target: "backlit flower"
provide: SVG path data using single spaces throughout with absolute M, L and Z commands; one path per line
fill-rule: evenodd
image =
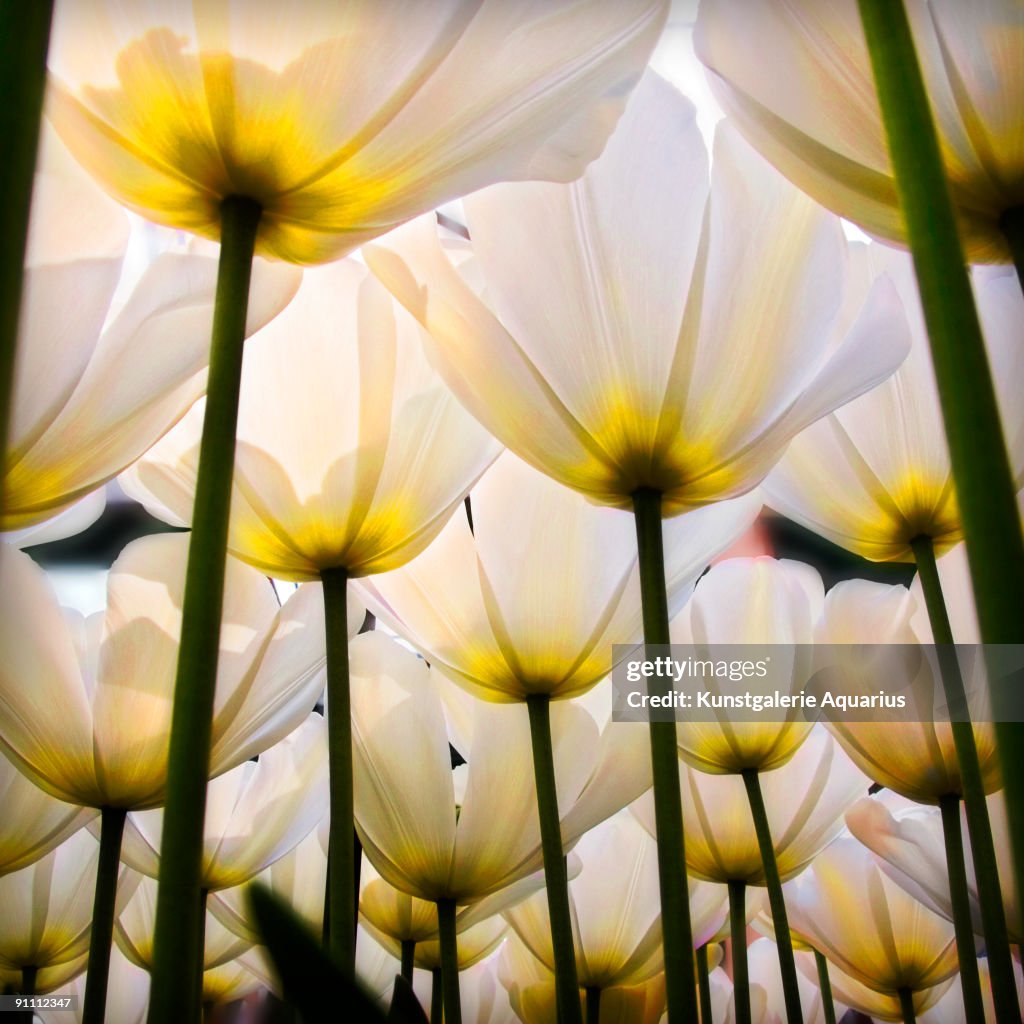
M 900 244 L 906 241 L 867 49 L 855 0 L 791 0 L 783 5 L 768 0 L 710 0 L 702 3 L 695 33 L 696 51 L 711 72 L 714 95 L 747 136 L 782 172 L 818 201 L 875 235 Z M 931 106 L 963 244 L 970 261 L 1009 262 L 1010 254 L 998 222 L 1005 212 L 1024 204 L 1024 136 L 1021 132 L 1024 65 L 1020 55 L 1022 25 L 1019 6 L 1012 0 L 965 4 L 952 0 L 913 0 L 905 5 Z
M 302 264 L 333 259 L 406 219 L 496 180 L 527 178 L 572 179 L 599 151 L 660 32 L 667 5 L 658 0 L 595 4 L 577 1 L 509 6 L 502 0 L 419 5 L 364 0 L 340 5 L 317 3 L 285 8 L 267 1 L 231 7 L 165 2 L 125 9 L 112 3 L 60 3 L 56 14 L 49 62 L 54 74 L 49 114 L 77 156 L 116 198 L 151 219 L 215 238 L 219 235 L 219 205 L 228 196 L 245 196 L 263 208 L 258 249 Z
M 484 274 L 485 299 L 474 293 L 465 260 L 456 267 L 440 246 L 436 224 L 424 218 L 363 249 L 370 267 L 429 330 L 433 360 L 460 400 L 499 440 L 535 467 L 600 503 L 630 508 L 634 492 L 643 487 L 663 494 L 663 516 L 744 493 L 757 485 L 799 430 L 885 378 L 905 356 L 893 290 L 879 287 L 854 319 L 837 320 L 844 283 L 845 246 L 839 222 L 783 180 L 726 126 L 718 133 L 709 195 L 707 160 L 690 102 L 651 72 L 641 82 L 604 154 L 571 185 L 511 184 L 485 190 L 464 200 L 474 253 Z

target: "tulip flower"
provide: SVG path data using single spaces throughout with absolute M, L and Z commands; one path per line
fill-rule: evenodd
M 508 453 L 503 454 L 472 491 L 472 529 L 466 516 L 454 515 L 435 542 L 405 567 L 369 579 L 357 588 L 373 612 L 417 648 L 437 668 L 459 684 L 487 700 L 525 702 L 529 709 L 538 807 L 545 844 L 546 893 L 555 935 L 554 966 L 566 1003 L 575 1008 L 577 988 L 563 850 L 559 841 L 550 750 L 550 700 L 581 694 L 610 672 L 612 644 L 634 642 L 642 633 L 642 611 L 633 522 L 627 512 L 596 506 Z M 669 530 L 668 591 L 677 603 L 684 599 L 706 564 L 748 528 L 761 504 L 753 495 L 671 520 Z
M 204 829 L 204 845 L 201 881 L 207 892 L 239 886 L 263 871 L 291 850 L 320 822 L 327 804 L 326 751 L 326 727 L 323 717 L 312 712 L 296 730 L 260 754 L 257 761 L 248 761 L 210 781 Z M 130 813 L 122 851 L 122 861 L 137 871 L 154 878 L 158 877 L 164 811 L 157 809 Z
M 144 538 L 127 546 L 109 573 L 107 611 L 84 620 L 75 613 L 63 613 L 43 573 L 26 555 L 5 549 L 0 555 L 6 580 L 0 639 L 8 655 L 0 669 L 0 745 L 21 770 L 54 797 L 102 810 L 105 867 L 98 875 L 90 969 L 91 985 L 90 1012 L 102 1016 L 103 959 L 109 949 L 113 888 L 126 811 L 157 806 L 166 798 L 168 748 L 188 538 L 179 534 Z M 298 593 L 282 608 L 262 574 L 233 560 L 228 568 L 223 609 L 223 630 L 209 771 L 218 774 L 242 763 L 288 734 L 305 718 L 322 688 L 323 629 L 316 586 Z M 54 706 L 68 709 L 66 714 L 53 714 Z
M 667 10 L 665 0 L 637 0 L 599 8 L 576 0 L 511 13 L 502 0 L 483 3 L 455 0 L 444 11 L 368 2 L 335 7 L 314 4 L 300 17 L 281 18 L 279 9 L 265 2 L 229 12 L 165 2 L 126 14 L 114 5 L 63 4 L 54 30 L 52 118 L 78 157 L 108 191 L 149 218 L 221 240 L 221 298 L 213 326 L 213 366 L 197 485 L 194 544 L 194 594 L 218 593 L 229 508 L 241 355 L 240 321 L 247 306 L 251 257 L 256 250 L 300 264 L 326 261 L 449 199 L 501 179 L 573 179 L 599 152 L 656 41 Z M 216 626 L 216 598 L 189 605 L 180 679 L 196 693 L 194 720 L 184 714 L 172 751 L 173 774 L 181 776 L 181 804 L 173 787 L 168 842 L 190 852 L 163 861 L 168 880 L 161 916 L 166 962 L 157 972 L 154 999 L 164 1020 L 183 1015 L 174 970 L 190 930 L 169 893 L 183 889 L 194 893 L 188 911 L 193 933 L 198 924 L 199 824 L 205 778 L 204 720 L 212 708 L 213 674 L 204 639 Z M 351 963 L 355 921 L 353 860 L 335 839 L 331 919 L 349 924 L 332 929 L 332 943 L 341 960 Z M 345 797 L 335 796 L 331 822 L 349 844 L 350 775 L 344 776 Z M 348 730 L 335 715 L 335 760 L 348 758 Z
M 290 851 L 275 861 L 256 878 L 286 903 L 319 935 L 323 927 L 323 911 L 327 877 L 326 844 L 321 834 L 325 831 L 326 822 L 321 822 L 320 826 L 313 830 Z M 209 893 L 207 906 L 211 914 L 227 929 L 251 943 L 259 942 L 258 928 L 250 918 L 249 901 L 246 895 L 248 882 L 238 886 Z
M 469 764 L 464 798 L 456 799 L 443 704 L 435 687 L 452 685 L 442 680 L 434 681 L 426 663 L 381 633 L 370 632 L 352 641 L 356 824 L 364 850 L 380 875 L 397 889 L 437 904 L 444 978 L 446 1017 L 458 1018 L 458 987 L 456 971 L 456 906 L 474 904 L 488 897 L 491 914 L 521 896 L 510 884 L 538 870 L 543 861 L 536 792 L 529 768 L 529 720 L 523 707 L 476 703 L 461 751 Z M 608 726 L 602 736 L 592 716 L 580 706 L 561 701 L 553 708 L 552 737 L 562 842 L 570 845 L 584 832 L 636 797 L 649 785 L 648 765 L 634 729 Z
M 516 1024 L 517 1019 L 509 1001 L 507 992 L 499 980 L 498 967 L 501 954 L 497 954 L 463 971 L 460 977 L 464 1014 L 467 1020 L 473 1021 L 477 1024 Z
M 865 40 L 855 0 L 837 0 L 826 5 L 804 0 L 782 7 L 765 0 L 711 0 L 701 5 L 694 38 L 697 55 L 708 66 L 714 97 L 764 155 L 790 179 L 818 201 L 873 235 L 906 246 L 906 226 L 900 208 Z M 1018 132 L 1023 64 L 1013 44 L 1018 14 L 1012 0 L 995 0 L 969 11 L 956 3 L 914 2 L 906 5 L 939 136 L 942 155 L 964 248 L 972 262 L 1009 262 L 1020 241 L 1020 208 L 1024 203 L 1024 148 Z
M 32 782 L 14 766 L 8 758 L 0 754 L 0 805 L 5 809 L 0 822 L 0 875 L 26 867 L 59 845 L 96 815 L 95 810 L 77 806 L 54 798 Z
M 963 1002 L 960 990 L 960 978 L 954 978 L 953 983 L 944 996 L 919 1018 L 920 1024 L 959 1024 L 962 1020 Z M 997 1019 L 990 981 L 989 961 L 986 957 L 978 960 L 978 968 L 982 983 L 982 990 L 984 1005 L 984 1024 L 995 1024 Z M 1014 960 L 1013 967 L 1016 984 L 1018 1002 L 1024 1005 L 1024 974 L 1019 963 Z
M 423 219 L 364 249 L 370 267 L 431 332 L 433 360 L 457 395 L 499 440 L 535 467 L 597 502 L 635 511 L 647 644 L 669 642 L 661 518 L 752 490 L 800 429 L 888 376 L 906 352 L 890 315 L 895 297 L 879 288 L 853 325 L 836 321 L 843 281 L 843 243 L 839 224 L 784 182 L 727 128 L 718 136 L 709 196 L 706 157 L 690 104 L 658 77 L 649 73 L 637 90 L 604 155 L 573 185 L 511 184 L 487 189 L 465 200 L 470 232 L 490 299 L 485 303 L 441 250 L 435 227 Z M 691 948 L 682 871 L 684 838 L 660 834 L 670 1007 L 679 1020 L 697 1014 L 692 994 L 683 990 Z M 652 722 L 654 777 L 664 821 L 679 822 L 672 723 Z
M 114 937 L 118 950 L 133 964 L 148 971 L 153 967 L 153 934 L 156 912 L 157 884 L 154 879 L 139 875 L 138 885 L 120 913 L 114 927 Z M 207 912 L 204 931 L 203 967 L 204 971 L 232 962 L 249 949 L 252 943 L 224 927 L 213 914 Z
M 420 342 L 421 329 L 359 262 L 349 260 L 309 271 L 287 317 L 249 342 L 242 379 L 228 549 L 271 576 L 295 580 L 322 579 L 328 631 L 328 691 L 334 704 L 342 710 L 348 705 L 345 653 L 342 642 L 347 610 L 346 579 L 397 567 L 430 542 L 498 451 L 498 444 L 462 409 L 426 361 Z M 144 501 L 157 516 L 178 524 L 190 521 L 197 484 L 203 408 L 199 406 L 123 479 L 127 490 Z M 332 816 L 331 921 L 350 918 L 355 884 L 352 846 L 350 745 L 346 714 L 332 717 Z M 331 930 L 331 943 L 343 961 L 354 931 L 343 927 Z
M 881 869 L 895 882 L 930 909 L 951 921 L 955 921 L 950 874 L 946 857 L 942 815 L 938 809 L 909 803 L 882 793 L 875 797 L 861 799 L 846 812 L 846 822 L 852 834 L 878 856 Z M 1002 792 L 997 792 L 988 797 L 989 811 L 997 840 L 996 844 L 1002 900 L 1010 941 L 1019 945 L 1024 939 L 1024 926 L 1013 880 L 1005 805 Z M 983 937 L 984 931 L 975 870 L 969 845 L 965 841 L 962 855 L 966 865 L 970 922 L 975 935 Z
M 974 861 L 978 866 L 979 891 L 997 1000 L 1004 1014 L 1010 1012 L 1015 996 L 996 850 L 984 796 L 997 790 L 1003 784 L 992 723 L 948 723 L 929 720 L 931 714 L 920 714 L 921 722 L 830 722 L 829 727 L 854 761 L 875 781 L 914 801 L 940 805 L 949 871 L 949 881 L 960 939 L 965 996 L 972 1001 L 972 1013 L 980 1014 L 981 992 L 974 959 L 968 952 L 971 927 L 959 805 L 971 790 L 966 778 L 964 738 L 956 735 L 957 727 L 968 732 L 977 755 L 977 796 L 983 805 L 964 799 Z M 830 591 L 818 632 L 819 641 L 835 643 L 915 643 L 918 639 L 912 628 L 917 604 L 906 588 L 849 580 Z
M 578 988 L 585 989 L 588 1014 L 596 1013 L 589 1004 L 600 1003 L 604 989 L 641 984 L 663 970 L 656 844 L 631 814 L 625 810 L 585 834 L 573 849 L 582 860 L 582 870 L 569 884 Z M 550 971 L 555 972 L 555 953 L 546 897 L 541 892 L 504 912 L 505 917 L 534 956 L 541 960 Z
M 994 380 L 964 259 L 1005 262 L 1012 256 L 1024 282 L 1024 153 L 1016 127 L 1020 102 L 1019 13 L 1013 0 L 993 0 L 964 18 L 963 6 L 948 2 L 897 4 L 876 0 L 838 0 L 825 8 L 804 0 L 780 10 L 764 1 L 749 5 L 723 0 L 704 6 L 697 32 L 697 49 L 719 80 L 721 103 L 734 110 L 748 137 L 797 184 L 872 232 L 910 245 L 920 286 L 950 457 L 985 642 L 1008 643 L 1021 640 L 1019 608 L 1024 601 L 1024 543 L 1014 499 L 1015 440 L 1004 438 Z M 1011 723 L 998 723 L 1014 836 L 1024 833 L 1024 734 Z M 972 763 L 967 768 L 969 819 L 984 847 L 980 786 Z M 1024 885 L 1024 841 L 1015 844 L 1017 884 Z M 992 867 L 990 850 L 976 851 Z M 1008 990 L 1011 981 L 1006 960 L 1003 981 Z M 765 53 L 774 70 L 765 75 Z
M 782 1024 L 786 1019 L 786 1012 L 782 979 L 779 967 L 779 957 L 770 938 L 759 938 L 748 946 L 747 955 L 751 988 L 758 987 L 763 991 L 765 1002 L 764 1012 L 756 1018 L 760 1024 Z M 804 975 L 799 973 L 800 1003 L 804 1010 L 804 1024 L 832 1024 L 845 1013 L 846 1007 L 841 1004 L 829 1006 L 827 1010 L 821 989 Z
M 205 336 L 214 298 L 216 259 L 196 253 L 163 253 L 149 266 L 118 309 L 110 310 L 128 240 L 128 217 L 88 179 L 51 131 L 45 134 L 28 247 L 11 420 L 3 471 L 4 499 L 0 530 L 18 530 L 33 526 L 70 508 L 134 461 L 185 413 L 205 388 L 208 347 Z M 302 276 L 296 269 L 259 261 L 254 270 L 254 296 L 245 330 L 251 334 L 278 313 L 293 296 Z
M 108 1020 L 120 1024 L 144 1024 L 148 1007 L 150 981 L 148 971 L 133 963 L 115 948 L 112 952 L 109 965 L 107 1005 Z M 69 982 L 60 984 L 60 994 L 74 996 L 77 1000 L 77 1008 L 70 1017 L 66 1008 L 37 1009 L 34 1014 L 45 1024 L 68 1024 L 72 1020 L 81 1024 L 84 1006 L 86 975 L 80 974 Z
M 943 994 L 933 988 L 955 975 L 958 966 L 953 926 L 918 903 L 885 875 L 873 854 L 851 836 L 840 836 L 816 857 L 808 870 L 786 884 L 786 900 L 794 933 L 860 984 L 887 997 L 907 1022 Z M 858 1001 L 834 983 L 843 1001 L 858 1010 Z
M 909 357 L 889 380 L 801 432 L 763 484 L 767 503 L 780 512 L 839 545 L 875 561 L 916 561 L 914 542 L 926 536 L 939 557 L 964 538 L 925 329 L 910 257 L 878 245 L 850 245 L 851 261 L 865 293 L 882 274 L 895 284 L 908 317 L 912 342 Z M 979 268 L 972 277 L 1000 399 L 1017 484 L 1024 484 L 1024 421 L 1015 399 L 1024 383 L 1024 363 L 1019 326 L 1024 314 L 1024 301 L 1017 283 L 1005 272 Z
M 824 602 L 824 589 L 818 573 L 809 566 L 764 557 L 752 559 L 732 559 L 714 566 L 697 586 L 694 596 L 671 626 L 673 641 L 697 645 L 698 649 L 715 644 L 773 644 L 773 673 L 789 673 L 787 690 L 792 693 L 802 692 L 813 670 L 809 646 Z M 774 918 L 779 922 L 778 953 L 789 1022 L 801 1021 L 799 982 L 791 948 L 779 873 L 762 790 L 761 775 L 787 763 L 809 734 L 812 726 L 795 708 L 779 722 L 733 722 L 727 710 L 718 722 L 687 722 L 676 726 L 681 757 L 703 772 L 738 774 L 743 780 L 764 867 L 764 879 Z M 738 985 L 737 1000 L 746 1000 L 746 986 Z M 737 1008 L 742 1017 L 746 1008 Z
M 784 767 L 764 774 L 761 780 L 764 809 L 780 882 L 797 876 L 843 830 L 842 814 L 859 796 L 866 794 L 869 782 L 822 727 L 815 727 Z M 747 785 L 737 774 L 714 775 L 682 765 L 680 775 L 687 842 L 687 870 L 697 878 L 728 885 L 734 945 L 742 956 L 749 910 L 745 893 L 748 885 L 766 886 L 767 868 L 760 831 L 755 827 Z M 655 834 L 654 805 L 648 794 L 634 804 L 634 812 L 648 831 Z M 737 997 L 743 1014 L 747 999 L 744 985 Z
M 89 947 L 93 895 L 100 851 L 99 845 L 87 829 L 80 829 L 53 850 L 27 867 L 0 877 L 0 904 L 4 908 L 0 920 L 0 967 L 5 985 L 12 983 L 19 993 L 30 994 L 69 979 L 82 970 Z M 121 894 L 124 899 L 131 886 L 126 884 Z M 43 971 L 51 974 L 49 978 L 38 978 Z M 51 970 L 66 965 L 66 970 Z

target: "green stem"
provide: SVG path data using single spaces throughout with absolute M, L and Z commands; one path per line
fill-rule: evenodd
M 825 1024 L 836 1024 L 836 1015 L 828 969 L 828 962 L 822 953 L 815 949 L 814 952 L 817 974 Z
M 321 571 L 327 644 L 327 709 L 330 809 L 328 913 L 330 922 L 329 951 L 335 960 L 349 970 L 353 969 L 357 911 L 354 836 L 353 774 L 347 619 L 347 572 L 343 569 L 330 569 Z
M 600 1024 L 601 987 L 589 986 L 585 989 L 586 1009 L 586 1024 Z
M 961 832 L 959 798 L 958 794 L 948 794 L 939 800 L 944 838 L 951 900 L 966 1024 L 984 1024 L 984 1015 L 981 987 L 970 911 L 967 879 Z
M 759 847 L 776 939 L 787 1019 L 790 1024 L 802 1024 L 803 1018 L 800 1003 L 799 986 L 788 920 L 771 832 L 757 770 L 747 769 L 742 772 Z
M 17 994 L 25 996 L 31 996 L 36 995 L 38 970 L 37 966 L 23 966 L 21 970 L 21 987 Z M 36 1018 L 32 1010 L 14 1013 L 11 1019 L 16 1024 L 33 1024 Z
M 46 60 L 54 0 L 33 0 L 27 3 L 10 0 L 0 5 L 0 112 L 0 136 L 4 141 L 4 154 L 0 164 L 0 269 L 0 525 L 3 521 L 4 502 L 3 491 L 4 469 L 7 453 L 22 287 L 22 280 L 46 73 Z
M 555 973 L 557 1012 L 559 1024 L 582 1024 L 582 1016 L 571 922 L 570 900 L 565 857 L 563 850 L 555 776 L 550 716 L 550 697 L 545 694 L 535 694 L 527 698 L 531 735 L 534 770 Z
M 105 1014 L 109 968 L 122 838 L 127 813 L 125 809 L 106 807 L 101 812 L 100 847 L 96 879 L 82 1020 L 82 1024 L 102 1024 Z
M 696 950 L 697 974 L 700 1009 L 700 1024 L 712 1024 L 712 1011 L 708 949 L 708 945 L 704 944 Z
M 216 680 L 237 415 L 251 267 L 260 213 L 259 206 L 246 199 L 230 198 L 222 204 L 221 249 L 214 311 L 208 384 L 188 558 L 170 740 L 152 971 L 148 1024 L 189 1024 L 193 1019 L 193 984 L 200 913 L 200 876 L 206 794 Z
M 431 972 L 431 993 L 430 1024 L 443 1024 L 443 986 L 440 968 L 433 968 Z
M 450 899 L 439 899 L 437 904 L 439 931 L 444 1017 L 445 1024 L 462 1024 L 456 925 L 456 903 Z
M 916 1016 L 913 999 L 913 991 L 907 988 L 902 988 L 898 991 L 898 995 L 904 1024 L 916 1024 Z
M 999 225 L 1008 242 L 1017 272 L 1019 282 L 1024 288 L 1024 204 L 1006 210 L 999 221 Z
M 1020 642 L 1023 628 L 1019 609 L 1024 606 L 1024 547 L 1013 481 L 986 351 L 960 244 L 935 129 L 903 2 L 892 0 L 858 0 L 874 73 L 899 198 L 906 224 L 921 296 L 967 550 L 982 641 L 987 644 Z M 996 721 L 995 729 L 1002 765 L 1018 892 L 1024 892 L 1024 729 L 1018 723 Z
M 676 728 L 675 721 L 651 721 L 649 725 L 651 754 L 666 985 L 666 996 L 669 1024 L 682 1024 L 696 1020 L 698 1011 L 694 977 L 692 928 L 690 919 Z M 643 487 L 633 494 L 645 645 L 670 644 L 668 605 L 664 563 L 660 493 Z M 665 682 L 649 679 L 649 692 L 655 693 Z
M 1013 967 L 993 836 L 973 727 L 965 715 L 966 699 L 950 621 L 945 603 L 931 538 L 918 536 L 912 543 L 940 667 L 947 704 L 962 720 L 949 723 L 957 756 L 989 966 L 994 1008 L 998 1024 L 1019 1024 L 1020 1018 Z M 972 954 L 965 990 L 965 1000 L 973 996 L 970 972 L 978 970 L 973 955 L 973 931 L 968 914 L 964 919 L 966 945 L 958 938 L 958 947 Z M 955 913 L 958 897 L 952 873 L 957 865 L 950 863 L 952 900 Z M 953 856 L 963 862 L 962 845 L 958 839 Z M 957 812 L 955 826 L 959 838 L 960 824 Z M 966 902 L 966 872 L 962 896 Z M 947 859 L 950 852 L 947 834 Z
M 401 965 L 400 974 L 411 984 L 413 980 L 415 957 L 416 940 L 401 940 Z
M 733 974 L 735 1020 L 736 1024 L 751 1024 L 751 1013 L 747 950 L 745 897 L 746 883 L 741 880 L 729 880 L 728 885 L 730 932 Z

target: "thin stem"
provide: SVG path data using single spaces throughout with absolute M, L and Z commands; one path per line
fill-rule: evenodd
M 669 1024 L 696 1021 L 698 1010 L 694 978 L 692 927 L 690 920 L 676 727 L 674 721 L 651 721 L 649 725 L 654 799 L 667 1005 Z M 661 517 L 661 494 L 644 487 L 633 494 L 645 645 L 669 644 L 670 640 Z M 652 677 L 648 684 L 651 694 L 665 683 Z
M 800 1003 L 799 986 L 787 915 L 771 832 L 757 770 L 748 768 L 742 774 L 751 810 L 765 877 L 776 940 L 788 1024 L 801 1024 L 803 1018 Z
M 400 973 L 411 985 L 413 978 L 415 956 L 416 940 L 401 940 L 401 966 Z
M 958 234 L 936 133 L 904 5 L 894 0 L 858 0 L 873 69 L 900 203 L 907 227 L 926 322 L 970 568 L 982 642 L 989 644 L 1021 642 L 1023 626 L 1019 610 L 1024 604 L 1024 544 L 1010 466 L 989 365 Z M 996 721 L 995 728 L 1002 765 L 1018 892 L 1024 892 L 1024 730 L 1019 723 Z
M 571 922 L 570 900 L 557 797 L 550 717 L 550 697 L 545 694 L 536 694 L 527 698 L 531 734 L 535 780 L 555 973 L 557 1013 L 560 1024 L 582 1024 L 582 1016 Z
M 959 798 L 957 794 L 948 794 L 939 800 L 945 846 L 947 867 L 966 1024 L 984 1024 L 984 1015 L 981 987 L 970 911 L 967 879 L 961 832 Z
M 101 813 L 100 847 L 96 879 L 83 1011 L 82 1024 L 102 1024 L 105 1014 L 108 978 L 122 838 L 127 813 L 125 809 L 105 807 Z
M 600 1018 L 601 988 L 594 986 L 589 986 L 585 989 L 586 1011 L 586 1024 L 599 1024 Z
M 825 1024 L 836 1024 L 836 1018 L 835 1009 L 828 969 L 828 963 L 824 955 L 815 949 L 814 954 L 819 985 L 819 989 L 822 1005 Z
M 207 393 L 188 558 L 168 760 L 167 791 L 160 856 L 160 871 L 148 1024 L 189 1024 L 193 1019 L 192 997 L 200 907 L 200 875 L 206 794 L 216 680 L 239 391 L 252 259 L 261 210 L 253 201 L 231 197 L 222 204 L 221 247 L 213 323 Z
M 998 1024 L 1017 1024 L 1020 1020 L 1013 967 L 993 836 L 974 731 L 966 712 L 967 704 L 950 621 L 945 603 L 931 538 L 919 537 L 911 541 L 931 625 L 947 703 L 958 719 L 950 723 L 957 757 L 989 965 L 994 1007 Z M 978 970 L 973 955 L 973 931 L 968 914 L 964 919 L 966 929 L 963 943 L 958 935 L 958 949 L 971 954 L 969 972 Z M 955 912 L 959 894 L 955 891 L 951 865 L 951 895 Z M 965 1001 L 972 996 L 973 982 L 968 978 L 965 988 Z M 963 862 L 962 844 L 958 840 L 953 856 Z M 959 838 L 960 824 L 957 812 L 955 826 Z M 966 900 L 966 873 L 962 897 Z M 947 860 L 950 854 L 947 834 Z
M 353 840 L 354 832 L 353 773 L 347 614 L 347 574 L 344 569 L 330 569 L 321 571 L 325 617 L 327 653 L 327 709 L 330 809 L 329 857 L 330 863 L 328 902 L 330 924 L 329 951 L 336 961 L 350 970 L 354 967 L 355 932 L 357 915 L 356 882 L 356 860 Z
M 443 1024 L 443 992 L 442 973 L 440 968 L 433 968 L 431 972 L 431 993 L 430 1024 Z
M 1008 241 L 1021 286 L 1024 287 L 1024 205 L 1019 205 L 1005 211 L 999 221 L 999 225 Z
M 22 280 L 43 98 L 46 80 L 46 61 L 54 0 L 34 0 L 30 2 L 6 2 L 0 5 L 0 93 L 4 98 L 0 106 L 0 136 L 4 141 L 4 156 L 0 163 L 0 259 L 0 529 L 3 523 L 4 499 L 3 491 L 22 289 Z
M 196 939 L 198 954 L 194 983 L 194 1006 L 198 1021 L 202 1022 L 208 1018 L 207 1006 L 204 998 L 205 962 L 206 911 L 207 908 L 209 889 L 203 888 L 200 893 L 200 914 Z
M 28 996 L 36 995 L 38 968 L 34 966 L 23 966 L 21 970 L 21 985 L 20 990 L 17 994 Z M 35 1016 L 32 1010 L 27 1010 L 22 1012 L 16 1012 L 11 1018 L 14 1024 L 33 1024 Z
M 747 951 L 745 896 L 746 884 L 743 880 L 729 880 L 728 885 L 730 932 L 733 974 L 735 1020 L 736 1024 L 751 1024 L 751 1013 Z
M 443 995 L 444 1019 L 445 1024 L 462 1024 L 456 927 L 456 906 L 454 900 L 441 899 L 437 901 L 441 965 L 441 976 Z
M 903 988 L 898 991 L 898 995 L 904 1024 L 916 1024 L 916 1014 L 914 1006 L 912 989 Z
M 712 1005 L 711 1000 L 708 944 L 703 944 L 696 951 L 697 974 L 701 1024 L 712 1024 Z

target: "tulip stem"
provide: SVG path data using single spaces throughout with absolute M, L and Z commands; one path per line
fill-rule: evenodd
M 1024 288 L 1024 205 L 1018 205 L 1005 211 L 999 221 L 999 225 L 1009 244 L 1019 281 Z
M 675 721 L 653 721 L 649 723 L 664 958 L 665 962 L 666 996 L 669 1024 L 683 1024 L 697 1019 L 698 1009 L 694 978 L 693 944 L 689 905 L 676 727 Z M 648 658 L 661 653 L 656 646 L 670 644 L 668 603 L 664 562 L 660 492 L 642 487 L 633 494 L 645 642 Z M 667 683 L 652 676 L 648 683 L 648 693 L 667 693 Z
M 349 970 L 353 970 L 357 906 L 356 891 L 356 863 L 354 841 L 353 773 L 347 611 L 347 572 L 341 568 L 321 570 L 325 614 L 327 681 L 327 711 L 330 809 L 328 901 L 330 924 L 328 949 L 335 960 Z
M 530 724 L 534 771 L 555 974 L 557 1013 L 559 1024 L 583 1024 L 571 921 L 570 900 L 557 797 L 550 717 L 550 697 L 546 694 L 534 694 L 526 698 Z
M 911 542 L 928 613 L 947 702 L 954 717 L 964 719 L 951 721 L 950 726 L 957 755 L 989 965 L 994 1007 L 999 1024 L 1020 1021 L 1013 967 L 993 837 L 974 732 L 967 714 L 966 697 L 951 626 L 938 573 L 932 539 L 921 536 Z M 966 899 L 966 873 L 961 891 L 957 892 L 945 813 L 943 817 L 955 923 L 958 898 Z M 973 952 L 973 927 L 964 907 L 964 939 L 958 938 L 958 948 Z M 971 966 L 960 970 L 965 975 L 964 998 L 973 1000 L 974 981 L 970 972 L 977 972 L 976 960 L 970 955 Z M 948 825 L 955 828 L 957 837 L 953 857 L 963 861 L 959 812 Z
M 25 996 L 31 996 L 36 994 L 38 970 L 37 966 L 24 966 L 21 970 L 21 983 L 20 990 L 17 994 Z M 32 1024 L 36 1018 L 31 1009 L 26 1011 L 13 1013 L 11 1018 L 14 1024 Z
M 836 1015 L 828 969 L 828 962 L 822 953 L 815 949 L 814 954 L 819 984 L 819 989 L 822 1005 L 825 1024 L 836 1024 Z
M 195 1005 L 198 1021 L 203 1022 L 208 1018 L 205 1008 L 204 997 L 205 963 L 206 913 L 208 901 L 209 889 L 203 888 L 200 892 L 200 913 L 196 939 L 198 955 L 194 980 Z
M 46 80 L 46 61 L 54 0 L 35 0 L 30 3 L 11 2 L 0 5 L 0 94 L 5 98 L 0 107 L 0 136 L 4 141 L 4 157 L 0 164 L 0 286 L 0 523 L 3 519 L 4 498 L 2 493 L 13 388 L 22 287 L 22 280 L 43 98 Z
M 401 976 L 405 978 L 411 984 L 413 980 L 416 940 L 401 940 Z
M 944 839 L 951 900 L 966 1024 L 984 1024 L 984 1014 L 980 981 L 969 903 L 968 888 L 960 822 L 960 797 L 956 794 L 948 794 L 939 800 Z
M 596 986 L 589 986 L 585 989 L 586 1005 L 586 1024 L 599 1024 L 600 1020 L 601 988 Z
M 913 993 L 911 989 L 907 988 L 902 988 L 898 990 L 898 995 L 904 1024 L 916 1024 L 916 1013 L 914 1008 Z
M 193 977 L 198 954 L 196 940 L 200 919 L 200 879 L 203 835 L 226 560 L 226 550 L 242 360 L 252 260 L 261 211 L 257 203 L 235 196 L 222 202 L 221 245 L 213 321 L 207 393 L 193 511 L 168 756 L 168 766 L 148 1024 L 189 1024 L 195 1017 Z
M 985 346 L 960 243 L 937 138 L 904 4 L 893 0 L 858 0 L 878 93 L 896 185 L 916 271 L 967 550 L 982 641 L 987 644 L 1014 643 L 1022 640 L 1020 609 L 1024 604 L 1024 546 L 1012 475 Z M 1002 768 L 1018 892 L 1024 892 L 1024 730 L 1018 723 L 996 721 L 995 728 Z
M 799 986 L 781 881 L 758 773 L 757 769 L 746 769 L 741 773 L 746 788 L 762 862 L 776 939 L 787 1019 L 790 1024 L 801 1024 L 803 1018 L 800 1003 Z
M 710 987 L 708 946 L 705 942 L 696 951 L 697 974 L 700 1011 L 700 1024 L 712 1024 L 712 1008 Z
M 433 968 L 431 972 L 431 993 L 430 1024 L 443 1024 L 443 994 L 442 973 L 440 968 Z
M 450 899 L 438 899 L 437 904 L 439 931 L 444 1017 L 444 1024 L 462 1024 L 456 925 L 456 903 Z
M 100 848 L 97 869 L 83 1011 L 82 1024 L 102 1024 L 105 1014 L 109 967 L 122 839 L 127 811 L 122 808 L 104 807 L 101 812 Z
M 729 912 L 734 994 L 735 1024 L 751 1024 L 751 1011 L 749 985 L 746 930 L 747 926 L 745 900 L 746 882 L 742 880 L 729 880 L 728 885 Z

